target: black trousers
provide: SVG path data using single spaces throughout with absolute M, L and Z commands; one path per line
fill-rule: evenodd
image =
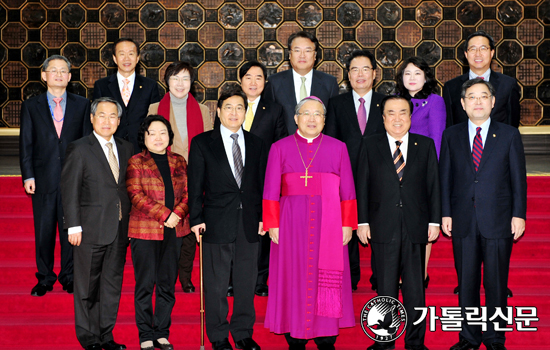
M 63 230 L 63 213 L 60 190 L 46 194 L 36 194 L 32 195 L 33 214 L 34 219 L 36 260 L 37 270 L 36 277 L 39 283 L 51 286 L 58 280 L 63 286 L 73 281 L 73 247 L 68 241 L 68 230 Z M 57 230 L 59 230 L 59 237 L 61 252 L 61 268 L 58 276 L 53 272 L 54 264 L 54 254 Z
M 165 229 L 163 241 L 135 239 L 131 239 L 131 249 L 136 283 L 134 300 L 136 323 L 139 333 L 140 342 L 150 341 L 162 338 L 168 339 L 171 322 L 171 315 L 175 302 L 175 286 L 178 270 L 178 263 L 183 237 L 177 238 L 174 229 Z M 155 292 L 155 308 L 153 312 L 153 292 Z
M 356 229 L 352 232 L 352 237 L 348 245 L 348 249 L 350 266 L 350 270 L 352 287 L 356 287 L 360 280 L 361 274 L 360 265 L 359 242 Z
M 203 268 L 205 299 L 205 310 L 206 332 L 211 343 L 224 340 L 230 332 L 235 342 L 252 336 L 255 319 L 254 298 L 255 287 L 257 278 L 258 242 L 252 243 L 247 241 L 242 224 L 242 210 L 240 214 L 239 227 L 235 242 L 223 244 L 203 243 Z M 231 263 L 233 263 L 233 283 L 234 293 L 233 312 L 230 322 L 227 321 L 228 310 L 227 291 L 231 269 Z
M 271 240 L 268 234 L 260 237 L 259 249 L 258 260 L 258 275 L 256 285 L 267 285 L 268 278 L 269 274 L 269 266 L 270 252 Z
M 97 343 L 103 343 L 113 340 L 112 331 L 115 325 L 118 312 L 128 241 L 125 235 L 121 234 L 120 222 L 118 232 L 114 241 L 108 245 L 83 244 L 74 247 L 74 288 L 75 322 L 76 335 L 82 347 Z
M 425 251 L 426 243 L 418 244 L 412 243 L 403 225 L 400 232 L 394 232 L 392 240 L 388 243 L 381 243 L 371 242 L 374 253 L 377 272 L 378 295 L 383 296 L 390 296 L 398 299 L 399 295 L 399 279 L 402 278 L 402 287 L 403 303 L 407 314 L 408 322 L 406 327 L 405 344 L 413 346 L 423 345 L 426 328 L 426 320 L 417 325 L 412 325 L 420 316 L 423 313 L 414 309 L 416 307 L 425 307 L 425 290 L 423 285 L 424 277 Z M 426 236 L 428 231 L 426 227 Z
M 179 258 L 178 264 L 179 274 L 179 279 L 183 286 L 183 281 L 187 279 L 190 280 L 192 272 L 195 256 L 197 244 L 195 234 L 191 232 L 191 233 L 183 237 Z
M 508 238 L 494 239 L 487 239 L 482 236 L 476 223 L 476 229 L 464 238 L 452 237 L 453 250 L 459 286 L 459 307 L 480 307 L 480 289 L 482 265 L 484 278 L 483 283 L 485 291 L 485 302 L 488 318 L 495 313 L 496 307 L 500 307 L 504 310 L 507 305 L 507 290 L 509 266 L 513 242 L 512 233 Z M 489 345 L 494 342 L 505 344 L 505 331 L 495 331 L 493 322 L 487 322 L 487 331 L 482 333 L 481 326 L 469 325 L 463 322 L 460 337 L 467 340 L 472 344 L 477 346 L 482 343 Z M 503 320 L 499 320 L 501 329 L 507 326 Z

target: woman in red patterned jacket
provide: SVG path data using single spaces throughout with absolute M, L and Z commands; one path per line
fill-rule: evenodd
M 143 121 L 138 134 L 138 142 L 143 151 L 129 160 L 126 178 L 127 190 L 132 203 L 128 235 L 131 239 L 131 249 L 136 283 L 135 288 L 135 300 L 136 320 L 142 350 L 152 350 L 156 347 L 165 350 L 173 350 L 172 345 L 168 341 L 171 314 L 175 301 L 175 285 L 178 269 L 178 263 L 183 236 L 190 234 L 188 218 L 187 165 L 183 157 L 166 149 L 172 144 L 174 136 L 169 122 L 161 115 L 150 115 Z M 154 312 L 152 300 L 155 287 L 156 306 Z

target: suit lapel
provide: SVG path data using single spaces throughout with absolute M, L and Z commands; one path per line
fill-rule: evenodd
M 314 69 L 312 74 L 312 78 L 311 91 L 310 95 L 320 98 L 324 96 L 328 95 L 325 88 L 324 84 L 321 83 L 321 79 L 319 75 L 320 75 L 318 71 Z
M 117 150 L 119 165 L 119 177 L 118 181 L 119 185 L 123 185 L 125 184 L 120 182 L 122 181 L 121 180 L 126 177 L 122 174 L 126 174 L 127 166 L 127 161 L 130 157 L 126 153 L 125 149 L 121 141 L 113 137 L 115 141 L 117 146 Z M 110 171 L 110 167 L 109 165 L 109 169 Z M 158 173 L 158 169 L 157 167 L 157 171 Z M 159 174 L 160 176 L 160 171 Z
M 47 94 L 48 93 L 43 93 L 45 94 L 41 94 L 38 100 L 39 104 L 38 109 L 40 113 L 40 115 L 48 129 L 55 134 L 56 137 L 58 137 L 52 117 L 52 112 L 50 107 L 48 103 Z
M 294 105 L 296 105 L 297 104 L 295 91 L 296 87 L 295 88 L 294 83 L 292 69 L 290 69 L 286 71 L 283 81 L 282 90 L 277 92 L 280 93 L 284 94 L 285 98 L 280 100 L 285 100 L 290 102 Z
M 261 122 L 261 120 L 267 112 L 269 114 L 269 110 L 265 109 L 267 108 L 264 98 L 260 98 L 260 101 L 257 107 L 256 112 L 254 116 L 253 122 L 250 129 L 250 132 L 253 132 L 258 126 Z
M 409 133 L 409 138 L 407 150 L 407 158 L 403 160 L 405 160 L 405 165 L 403 175 L 403 181 L 404 181 L 411 166 L 414 166 L 418 149 L 418 139 L 416 135 Z M 395 165 L 394 168 L 395 170 Z
M 225 174 L 227 176 L 231 179 L 234 184 L 238 187 L 235 177 L 233 173 L 229 162 L 234 160 L 229 160 L 227 157 L 226 152 L 220 130 L 220 128 L 216 128 L 212 133 L 212 142 L 210 143 L 210 147 L 213 153 L 220 165 L 220 167 Z
M 60 138 L 64 138 L 63 137 L 67 131 L 66 131 L 72 121 L 74 113 L 73 110 L 75 106 L 74 105 L 75 101 L 74 96 L 73 96 L 67 92 L 67 97 L 65 109 L 64 120 L 62 127 L 61 136 Z
M 475 173 L 475 169 L 473 163 L 473 159 L 469 137 L 468 122 L 465 122 L 463 127 L 459 132 L 459 141 L 463 154 L 467 155 L 468 160 L 467 162 L 471 172 Z
M 136 74 L 134 84 L 132 92 L 130 99 L 126 108 L 129 109 L 138 101 L 141 99 L 143 87 L 143 77 L 139 75 Z
M 247 172 L 246 159 L 252 159 L 254 158 L 250 155 L 254 150 L 254 148 L 250 134 L 251 133 L 245 132 L 244 131 L 245 149 L 245 155 L 243 158 L 243 162 L 245 165 L 243 169 L 243 174 L 241 182 L 241 188 L 243 183 L 245 183 L 247 175 Z M 251 168 L 250 166 L 247 168 Z
M 499 87 L 500 84 L 499 77 L 496 72 L 495 72 L 491 70 L 490 78 L 490 82 L 494 89 L 496 95 L 498 95 Z M 495 108 L 493 108 L 490 115 L 491 117 L 496 113 L 497 109 Z M 501 96 L 497 97 L 500 98 L 500 97 Z M 496 96 L 494 97 L 497 98 Z
M 499 135 L 498 130 L 498 126 L 495 121 L 491 121 L 485 142 L 483 150 L 482 156 L 478 170 L 479 173 L 483 167 L 486 162 L 494 148 L 495 145 L 498 141 L 498 137 Z M 473 159 L 472 162 L 473 164 Z
M 369 133 L 374 133 L 378 130 L 381 118 L 380 103 L 384 96 L 373 91 L 373 94 L 371 100 L 370 106 L 367 123 L 364 135 L 369 135 Z
M 388 166 L 390 171 L 398 182 L 399 180 L 393 161 L 392 154 L 388 141 L 387 136 L 384 132 L 384 134 L 377 135 L 378 140 L 377 144 L 380 155 L 387 167 Z
M 110 76 L 110 82 L 108 86 L 111 93 L 119 103 L 122 107 L 124 109 L 126 108 L 120 92 L 120 87 L 119 87 L 116 73 Z

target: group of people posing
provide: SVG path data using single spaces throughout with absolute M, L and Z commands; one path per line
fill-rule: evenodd
M 140 47 L 130 38 L 117 39 L 111 48 L 118 72 L 95 82 L 92 101 L 65 91 L 71 77 L 69 60 L 60 55 L 51 56 L 43 63 L 42 76 L 49 91 L 23 102 L 21 112 L 20 159 L 25 192 L 32 195 L 35 229 L 38 284 L 31 291 L 32 296 L 44 296 L 58 279 L 68 293 L 74 293 L 76 335 L 84 350 L 123 350 L 127 347 L 114 341 L 112 332 L 116 321 L 128 244 L 131 250 L 135 279 L 135 314 L 141 350 L 174 349 L 168 340 L 177 278 L 186 294 L 196 291 L 191 276 L 197 241 L 202 238 L 206 332 L 214 350 L 230 350 L 229 332 L 237 349 L 261 350 L 253 337 L 255 295 L 268 297 L 264 326 L 275 333 L 284 335 L 290 350 L 303 349 L 312 338 L 320 350 L 333 350 L 340 328 L 356 326 L 352 298 L 360 280 L 359 245 L 371 245 L 371 288 L 381 295 L 397 298 L 401 288 L 407 317 L 405 349 L 424 350 L 425 321 L 413 324 L 420 317 L 429 281 L 427 269 L 431 247 L 441 230 L 452 239 L 458 282 L 459 307 L 479 307 L 482 268 L 488 313 L 507 304 L 507 284 L 512 243 L 524 233 L 526 208 L 526 168 L 519 126 L 519 89 L 516 80 L 489 69 L 496 45 L 490 35 L 480 31 L 470 35 L 463 46 L 470 72 L 444 83 L 443 98 L 436 93 L 437 84 L 431 69 L 421 57 L 406 58 L 397 73 L 395 95 L 386 96 L 373 91 L 377 64 L 372 52 L 361 49 L 350 54 L 345 65 L 352 91 L 340 95 L 336 78 L 314 69 L 320 44 L 309 32 L 294 32 L 287 41 L 291 69 L 267 77 L 266 67 L 253 60 L 239 68 L 240 87 L 222 93 L 218 100 L 214 124 L 209 110 L 190 94 L 196 70 L 187 62 L 174 62 L 167 67 L 164 78 L 168 91 L 161 99 L 156 81 L 136 74 Z M 478 349 L 482 342 L 489 350 L 504 350 L 505 335 L 491 322 L 483 332 L 481 326 L 465 325 L 451 350 Z M 53 271 L 53 252 L 58 227 L 61 247 L 61 270 L 58 277 Z M 376 341 L 367 350 L 395 349 L 395 342 Z M 228 320 L 228 296 L 234 296 L 232 317 Z

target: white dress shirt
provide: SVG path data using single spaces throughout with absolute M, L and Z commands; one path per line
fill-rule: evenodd
M 117 72 L 117 77 L 119 88 L 122 96 L 122 91 L 124 84 L 123 80 L 126 79 L 130 80 L 129 81 L 128 88 L 131 96 L 132 94 L 135 81 L 136 74 L 134 70 L 134 72 L 131 76 L 127 77 L 127 78 L 121 75 L 120 72 Z
M 226 153 L 227 158 L 234 176 L 235 174 L 235 168 L 233 154 L 232 150 L 233 144 L 233 140 L 230 136 L 234 133 L 221 124 L 220 125 L 220 131 Z M 244 133 L 241 126 L 236 133 L 240 136 L 236 139 L 240 148 L 243 164 L 243 170 L 245 165 L 245 146 Z
M 296 99 L 297 103 L 301 102 L 300 95 L 300 90 L 302 82 L 301 78 L 302 76 L 292 69 Z M 312 78 L 313 74 L 313 70 L 312 68 L 304 77 L 306 78 L 305 83 L 306 93 L 306 97 L 311 96 Z
M 106 144 L 110 141 L 113 145 L 113 151 L 118 163 L 119 163 L 119 168 L 120 166 L 118 155 L 117 148 L 115 140 L 113 136 L 110 137 L 112 138 L 108 141 L 99 135 L 94 131 L 93 132 L 94 136 L 96 137 L 99 142 L 108 162 L 109 160 L 109 150 Z M 80 226 L 74 226 L 76 227 L 71 227 L 67 230 L 69 235 L 78 233 L 82 232 L 82 227 Z

